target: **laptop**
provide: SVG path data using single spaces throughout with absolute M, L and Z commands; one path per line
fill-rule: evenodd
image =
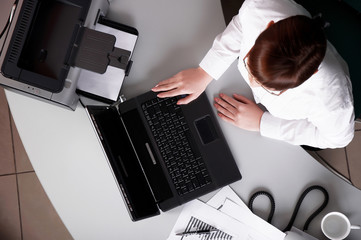
M 205 93 L 189 104 L 180 106 L 176 104 L 179 97 L 165 98 L 157 98 L 155 93 L 150 91 L 122 103 L 109 106 L 87 106 L 86 110 L 103 148 L 131 218 L 134 221 L 160 214 L 160 210 L 166 211 L 236 181 L 241 180 L 241 174 L 227 144 Z

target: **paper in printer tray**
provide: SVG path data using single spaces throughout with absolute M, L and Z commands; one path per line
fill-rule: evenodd
M 93 71 L 82 69 L 79 78 L 77 88 L 77 92 L 81 95 L 94 100 L 106 103 L 112 103 L 118 100 L 121 87 L 125 77 L 127 76 L 130 70 L 132 62 L 131 59 L 138 37 L 138 31 L 134 28 L 100 17 L 98 22 L 95 26 L 95 30 L 115 37 L 115 46 L 123 54 L 123 58 L 127 56 L 127 59 L 112 59 L 111 53 L 108 57 L 109 59 L 109 63 L 104 74 L 100 67 L 97 71 Z M 118 60 L 118 66 L 114 66 L 114 60 Z M 126 54 L 127 50 L 129 52 L 128 56 Z M 122 65 L 125 61 L 126 65 Z

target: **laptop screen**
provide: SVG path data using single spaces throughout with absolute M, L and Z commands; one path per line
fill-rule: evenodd
M 101 107 L 88 106 L 88 111 L 94 124 L 96 127 L 114 174 L 117 180 L 130 214 L 133 220 L 137 220 L 157 214 L 160 214 L 154 198 L 145 177 L 132 144 L 129 140 L 129 137 L 120 117 L 115 109 L 108 109 Z

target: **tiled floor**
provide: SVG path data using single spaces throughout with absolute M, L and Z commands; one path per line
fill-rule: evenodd
M 7 240 L 40 240 L 57 239 L 62 240 L 73 239 L 57 214 L 42 187 L 32 167 L 21 141 L 10 113 L 3 89 L 0 87 L 0 239 Z
M 312 156 L 326 167 L 345 180 L 359 189 L 361 189 L 361 126 L 361 119 L 357 119 L 355 123 L 355 133 L 354 138 L 352 141 L 347 147 L 338 149 L 329 149 L 317 151 L 308 151 Z

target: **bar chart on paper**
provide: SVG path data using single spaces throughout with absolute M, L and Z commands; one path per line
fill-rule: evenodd
M 198 219 L 192 216 L 188 223 L 188 224 L 184 232 L 189 232 L 203 230 L 218 230 L 209 233 L 203 234 L 187 234 L 182 236 L 181 240 L 216 240 L 220 239 L 225 240 L 232 240 L 232 236 Z

